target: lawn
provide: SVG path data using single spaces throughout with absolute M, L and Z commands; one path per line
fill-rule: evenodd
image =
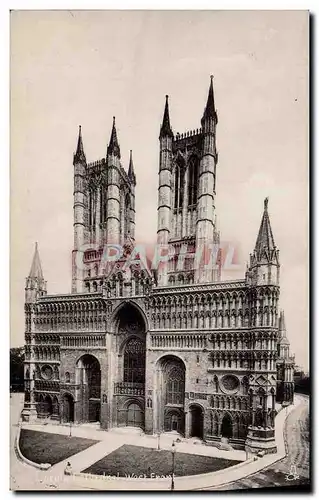
M 125 477 L 130 476 L 130 477 L 143 476 L 150 477 L 171 475 L 172 471 L 172 453 L 168 450 L 162 450 L 158 451 L 150 448 L 128 445 L 124 445 L 103 458 L 82 472 L 100 475 L 105 475 Z M 200 474 L 211 472 L 226 468 L 239 463 L 239 461 L 175 452 L 175 476 L 184 476 Z
M 23 456 L 36 463 L 49 463 L 53 465 L 73 455 L 82 451 L 98 442 L 99 441 L 77 437 L 69 437 L 64 435 L 47 433 L 24 429 L 21 430 L 19 445 Z

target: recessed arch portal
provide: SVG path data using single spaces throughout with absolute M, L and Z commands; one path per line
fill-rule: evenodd
M 200 405 L 196 404 L 192 404 L 189 409 L 190 415 L 190 437 L 196 437 L 202 439 L 203 439 L 204 419 L 204 413 L 203 409 Z
M 163 431 L 168 432 L 175 431 L 183 435 L 185 432 L 185 415 L 184 411 L 185 389 L 185 378 L 186 368 L 184 362 L 179 358 L 173 355 L 166 355 L 158 360 L 156 371 L 156 401 L 155 426 L 159 432 Z
M 101 391 L 101 371 L 100 364 L 97 358 L 90 354 L 85 354 L 79 358 L 76 364 L 76 381 L 78 388 L 77 400 L 79 401 L 78 412 L 79 412 L 77 419 L 82 422 L 96 422 L 100 421 Z
M 63 422 L 74 422 L 74 399 L 72 395 L 68 393 L 63 394 L 62 403 L 62 418 Z
M 228 438 L 232 438 L 233 436 L 233 425 L 231 417 L 229 414 L 230 413 L 225 413 L 225 414 L 223 418 L 221 428 L 221 432 L 222 436 Z
M 116 379 L 114 387 L 117 408 L 115 425 L 120 426 L 131 426 L 144 428 L 145 388 L 146 352 L 146 336 L 147 322 L 144 313 L 135 303 L 130 301 L 123 304 L 118 308 L 113 316 L 113 337 L 112 341 L 114 350 L 117 354 L 116 358 L 117 362 Z

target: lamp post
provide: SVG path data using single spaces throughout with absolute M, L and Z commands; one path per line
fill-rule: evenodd
M 174 480 L 175 466 L 175 456 L 176 450 L 175 443 L 173 440 L 172 447 L 172 471 L 171 486 L 171 490 L 174 490 L 175 488 Z
M 160 432 L 158 432 L 157 435 L 157 449 L 159 452 L 160 448 Z

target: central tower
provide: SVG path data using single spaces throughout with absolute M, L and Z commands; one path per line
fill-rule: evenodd
M 80 126 L 76 152 L 73 157 L 74 173 L 74 247 L 72 255 L 72 293 L 94 292 L 101 290 L 105 274 L 102 258 L 105 244 L 110 244 L 123 246 L 133 244 L 135 237 L 135 194 L 136 178 L 133 164 L 132 151 L 130 151 L 129 164 L 127 172 L 122 166 L 120 149 L 115 122 L 115 117 L 113 117 L 112 131 L 105 158 L 87 164 L 83 143 L 81 128 Z
M 216 226 L 215 204 L 216 170 L 218 158 L 216 147 L 216 127 L 218 122 L 214 99 L 213 76 L 210 83 L 206 106 L 201 121 L 201 128 L 174 136 L 170 122 L 168 98 L 167 95 L 159 139 L 160 143 L 158 219 L 157 243 L 166 248 L 169 256 L 167 264 L 160 268 L 158 278 L 160 286 L 170 286 L 196 282 L 204 282 L 220 281 L 220 261 L 219 248 L 220 238 Z

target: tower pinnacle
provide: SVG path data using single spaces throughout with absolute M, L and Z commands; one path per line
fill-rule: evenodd
M 136 183 L 136 177 L 134 172 L 134 168 L 132 156 L 132 150 L 130 150 L 130 156 L 128 172 L 128 177 L 131 182 L 135 185 Z
M 173 137 L 173 133 L 171 128 L 170 121 L 169 112 L 168 95 L 166 95 L 166 99 L 164 112 L 162 124 L 160 131 L 160 138 L 167 137 Z
M 283 345 L 290 345 L 289 341 L 287 337 L 284 312 L 283 310 L 280 311 L 279 324 L 279 333 L 280 343 Z
M 35 245 L 35 249 L 31 267 L 28 278 L 35 278 L 39 280 L 44 280 L 43 275 L 40 258 L 39 255 L 38 247 L 38 243 L 36 241 Z
M 276 246 L 274 240 L 270 222 L 268 211 L 268 202 L 269 200 L 267 196 L 264 201 L 264 210 L 259 231 L 256 242 L 254 252 L 256 257 L 259 261 L 264 258 L 268 260 L 272 260 L 276 253 Z
M 210 84 L 207 101 L 202 120 L 203 121 L 209 118 L 211 118 L 217 122 L 217 115 L 215 107 L 214 96 L 213 79 L 213 75 L 211 75 L 210 78 Z
M 86 163 L 86 157 L 84 151 L 83 142 L 82 138 L 81 125 L 79 125 L 79 130 L 77 146 L 76 152 L 74 155 L 74 163 Z
M 118 157 L 119 158 L 121 157 L 120 153 L 120 149 L 118 141 L 117 136 L 115 121 L 115 117 L 113 115 L 113 122 L 111 135 L 109 145 L 107 149 L 107 154 L 113 154 L 113 155 Z

